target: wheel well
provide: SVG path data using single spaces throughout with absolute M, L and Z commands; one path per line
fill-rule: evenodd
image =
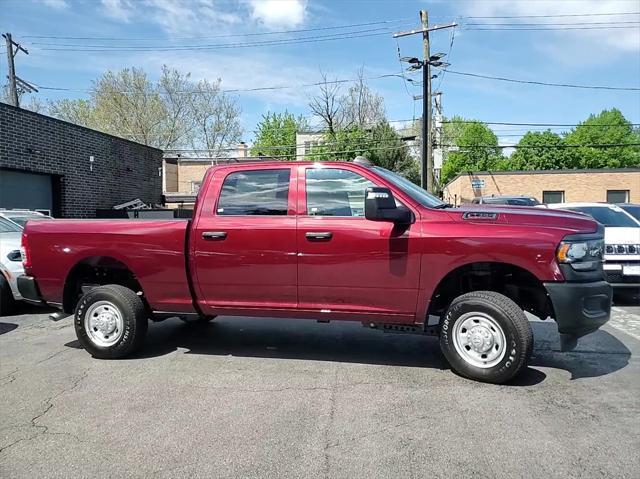
M 431 298 L 428 311 L 428 315 L 442 316 L 452 301 L 458 296 L 465 293 L 484 290 L 497 292 L 503 294 L 511 299 L 523 309 L 543 319 L 553 315 L 553 306 L 541 281 L 528 271 L 522 268 L 511 264 L 492 262 L 479 262 L 465 265 L 451 271 L 440 281 Z
M 68 313 L 73 313 L 77 303 L 86 290 L 96 286 L 108 284 L 118 284 L 126 287 L 138 293 L 143 291 L 138 281 L 135 276 L 124 263 L 112 257 L 98 256 L 85 258 L 74 266 L 67 276 L 65 283 L 63 295 L 63 310 Z M 146 307 L 146 302 L 142 297 Z

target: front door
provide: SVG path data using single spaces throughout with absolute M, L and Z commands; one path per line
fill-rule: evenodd
M 208 314 L 220 314 L 224 312 L 223 308 L 240 309 L 293 309 L 297 307 L 296 255 L 295 178 L 291 178 L 291 167 L 230 171 L 221 171 L 214 173 L 203 199 L 199 215 L 192 234 L 193 243 L 190 247 L 198 297 L 204 302 L 204 308 Z M 219 197 L 211 196 L 210 192 L 220 192 Z
M 415 242 L 410 240 L 418 234 L 416 225 L 401 230 L 389 222 L 367 220 L 364 216 L 365 188 L 377 185 L 357 172 L 342 166 L 306 167 L 300 166 L 298 184 L 303 190 L 299 196 L 298 210 L 301 214 L 298 219 L 298 308 L 332 315 L 344 312 L 362 312 L 370 315 L 373 320 L 376 315 L 394 317 L 399 322 L 412 322 L 415 316 L 420 270 L 419 254 L 415 249 Z M 362 321 L 370 319 L 363 315 Z

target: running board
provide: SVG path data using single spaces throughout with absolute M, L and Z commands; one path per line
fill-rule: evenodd
M 422 325 L 389 324 L 379 323 L 371 323 L 363 322 L 362 325 L 368 328 L 381 330 L 386 333 L 405 334 L 414 334 L 432 336 L 439 336 L 439 328 L 436 326 L 429 326 L 425 329 Z
M 54 312 L 49 315 L 49 319 L 52 321 L 57 322 L 70 316 L 72 315 L 62 312 Z

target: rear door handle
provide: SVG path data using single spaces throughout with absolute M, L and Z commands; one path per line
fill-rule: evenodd
M 331 240 L 332 236 L 332 232 L 306 232 L 305 236 L 306 236 L 307 240 L 312 241 L 327 241 Z
M 227 237 L 227 233 L 223 231 L 206 231 L 202 233 L 202 238 L 206 240 L 223 240 Z

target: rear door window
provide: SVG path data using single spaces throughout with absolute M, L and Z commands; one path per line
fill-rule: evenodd
M 282 216 L 288 214 L 288 205 L 290 168 L 284 169 L 257 170 L 233 172 L 226 177 L 223 183 L 216 211 L 217 215 L 246 216 L 260 215 L 269 216 Z

